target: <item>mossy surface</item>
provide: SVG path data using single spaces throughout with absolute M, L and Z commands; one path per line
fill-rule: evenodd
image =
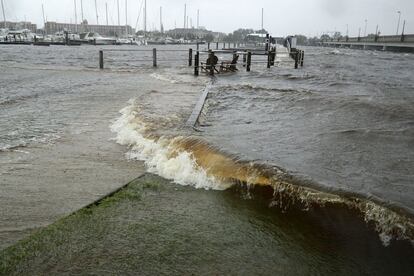
M 121 204 L 129 204 L 132 202 L 138 203 L 147 192 L 155 193 L 161 189 L 161 184 L 169 182 L 161 178 L 151 175 L 145 175 L 130 182 L 126 186 L 116 193 L 99 201 L 64 218 L 59 220 L 53 224 L 38 231 L 29 237 L 6 249 L 0 252 L 0 275 L 9 275 L 36 274 L 36 270 L 40 275 L 46 272 L 58 272 L 53 269 L 63 260 L 77 259 L 82 253 L 94 248 L 96 243 L 105 239 L 116 227 L 111 218 L 116 218 L 119 213 Z
M 367 229 L 366 225 L 348 214 L 321 215 L 312 211 L 304 212 L 282 212 L 271 208 L 260 198 L 246 200 L 244 196 L 232 190 L 222 191 L 209 191 L 180 186 L 154 175 L 145 174 L 114 194 L 67 217 L 60 220 L 12 246 L 0 252 L 0 275 L 285 275 L 412 275 L 414 260 L 413 248 L 405 244 L 395 244 L 387 248 L 383 247 L 375 233 Z

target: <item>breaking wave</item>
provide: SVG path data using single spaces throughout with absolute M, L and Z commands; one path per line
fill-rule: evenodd
M 315 207 L 341 207 L 358 212 L 366 223 L 374 227 L 384 245 L 389 245 L 392 240 L 409 240 L 414 246 L 414 224 L 410 215 L 402 210 L 388 206 L 373 198 L 365 198 L 360 195 L 342 191 L 325 191 L 316 184 L 293 177 L 282 169 L 275 166 L 271 167 L 253 162 L 247 162 L 226 154 L 202 140 L 192 137 L 172 137 L 156 136 L 151 133 L 149 123 L 139 116 L 139 109 L 132 99 L 128 106 L 120 111 L 121 115 L 111 126 L 111 131 L 116 133 L 115 141 L 122 145 L 128 146 L 129 150 L 126 154 L 127 159 L 144 161 L 148 171 L 172 180 L 178 184 L 192 186 L 196 188 L 224 190 L 234 186 L 245 187 L 248 192 L 256 187 L 270 188 L 272 194 L 269 206 L 278 208 L 285 211 L 291 207 L 298 207 L 305 211 Z
M 128 159 L 144 161 L 149 171 L 157 174 L 168 179 L 172 179 L 177 183 L 183 185 L 190 185 L 196 188 L 213 189 L 223 190 L 229 187 L 220 183 L 212 176 L 208 176 L 206 171 L 198 165 L 190 152 L 177 149 L 176 144 L 181 138 L 170 139 L 161 137 L 151 137 L 146 135 L 146 126 L 144 122 L 136 116 L 137 114 L 136 108 L 133 104 L 120 111 L 121 117 L 116 120 L 111 127 L 111 131 L 117 134 L 115 139 L 117 143 L 127 146 L 131 149 L 127 154 Z

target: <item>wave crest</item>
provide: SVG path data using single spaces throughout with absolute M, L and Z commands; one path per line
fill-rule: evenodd
M 159 137 L 152 135 L 145 121 L 139 117 L 139 108 L 130 100 L 130 105 L 120 111 L 121 115 L 111 126 L 111 131 L 117 134 L 115 141 L 122 145 L 128 146 L 129 150 L 126 155 L 128 159 L 144 161 L 149 171 L 165 178 L 174 180 L 178 184 L 192 186 L 196 188 L 224 190 L 236 185 L 247 187 L 248 192 L 252 187 L 265 187 L 272 190 L 270 206 L 276 206 L 282 210 L 286 210 L 293 206 L 300 206 L 303 211 L 317 206 L 328 208 L 334 206 L 357 211 L 367 223 L 373 225 L 384 245 L 388 245 L 392 239 L 409 240 L 414 244 L 414 224 L 408 215 L 383 205 L 379 202 L 355 194 L 340 192 L 336 193 L 324 190 L 315 184 L 305 182 L 290 175 L 282 169 L 275 166 L 271 167 L 260 164 L 238 160 L 237 157 L 227 155 L 198 138 L 190 137 Z

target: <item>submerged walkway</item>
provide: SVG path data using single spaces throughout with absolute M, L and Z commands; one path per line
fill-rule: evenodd
M 314 212 L 295 212 L 281 213 L 271 208 L 259 198 L 247 200 L 234 190 L 220 191 L 209 191 L 176 185 L 155 175 L 147 174 L 130 183 L 118 193 L 55 223 L 0 253 L 0 275 L 147 275 L 306 275 L 310 274 L 327 275 L 337 272 L 344 275 L 358 275 L 366 273 L 376 275 L 403 274 L 414 269 L 414 255 L 405 255 L 404 247 L 397 246 L 383 247 L 378 239 L 361 223 L 352 231 L 340 230 L 345 222 L 334 218 L 325 220 L 322 226 L 318 223 Z M 353 244 L 341 244 L 343 238 L 354 240 Z M 340 231 L 332 232 L 330 226 L 336 226 Z M 386 258 L 388 262 L 372 262 Z M 369 247 L 370 254 L 361 253 Z

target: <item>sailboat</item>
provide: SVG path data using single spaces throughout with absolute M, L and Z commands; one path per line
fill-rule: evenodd
M 110 38 L 101 36 L 99 33 L 93 32 L 86 32 L 80 34 L 80 40 L 84 43 L 88 43 L 92 45 L 116 45 L 117 40 L 114 38 Z

